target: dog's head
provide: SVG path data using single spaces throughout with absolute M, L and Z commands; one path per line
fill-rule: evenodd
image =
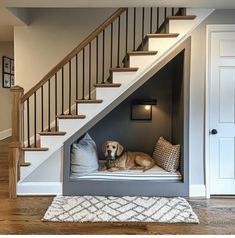
M 124 151 L 124 147 L 119 143 L 115 141 L 106 141 L 103 145 L 103 151 L 104 155 L 106 158 L 115 159 L 120 156 L 123 152 Z

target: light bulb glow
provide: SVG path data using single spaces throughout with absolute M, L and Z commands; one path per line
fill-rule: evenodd
M 151 108 L 151 106 L 150 105 L 146 105 L 145 108 L 145 110 L 149 111 Z

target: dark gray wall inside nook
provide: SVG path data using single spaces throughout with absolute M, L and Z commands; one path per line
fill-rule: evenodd
M 92 128 L 88 132 L 95 141 L 97 145 L 99 157 L 101 160 L 103 158 L 102 145 L 106 140 L 114 140 L 118 141 L 129 151 L 141 151 L 152 155 L 155 144 L 159 137 L 163 136 L 174 143 L 178 143 L 182 144 L 183 127 L 183 111 L 182 104 L 183 106 L 182 75 L 183 53 L 181 53 L 176 57 L 155 75 L 136 91 L 125 100 Z M 135 121 L 130 119 L 131 102 L 135 99 L 149 99 L 147 98 L 157 99 L 157 105 L 152 107 L 152 121 Z

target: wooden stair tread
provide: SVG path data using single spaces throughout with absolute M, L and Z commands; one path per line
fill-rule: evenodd
M 57 118 L 60 119 L 83 119 L 87 116 L 83 115 L 58 115 Z
M 25 151 L 48 151 L 49 149 L 50 148 L 36 147 L 23 147 L 22 150 Z
M 63 136 L 67 133 L 66 132 L 56 131 L 52 131 L 46 132 L 48 131 L 42 131 L 44 132 L 40 132 L 39 135 L 40 135 L 44 136 L 42 135 L 47 136 Z
M 131 56 L 135 56 L 138 55 L 136 56 L 141 55 L 155 55 L 159 52 L 157 51 L 132 51 L 134 52 L 129 52 L 128 55 Z
M 166 19 L 170 20 L 192 20 L 196 18 L 196 16 L 194 15 L 188 15 L 184 16 L 171 16 Z
M 134 72 L 138 71 L 138 67 L 134 67 L 130 68 L 131 67 L 127 68 L 129 67 L 125 67 L 121 68 L 111 68 L 110 71 L 115 72 Z
M 94 84 L 94 87 L 99 87 L 97 88 L 101 87 L 99 88 L 106 87 L 119 87 L 122 85 L 119 83 L 115 83 L 109 84 L 105 83 L 101 84 L 103 83 L 99 84 Z
M 79 99 L 74 101 L 77 103 L 81 103 L 79 104 L 86 103 L 101 103 L 104 101 L 100 99 Z
M 21 162 L 20 165 L 22 167 L 27 167 L 31 165 L 31 163 L 29 162 Z
M 179 36 L 179 33 L 160 33 L 158 34 L 148 34 L 147 33 L 146 38 L 174 38 Z

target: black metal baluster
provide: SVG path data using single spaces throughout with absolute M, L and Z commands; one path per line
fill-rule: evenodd
M 62 108 L 61 116 L 62 115 L 64 115 L 64 67 L 62 67 L 62 72 L 61 70 L 62 74 L 62 88 L 61 86 L 62 94 L 62 98 L 61 96 L 62 100 L 62 104 L 61 102 Z
M 76 86 L 75 84 L 76 90 L 76 100 L 78 100 L 78 56 L 76 53 L 75 61 L 76 67 L 75 71 L 76 70 L 75 76 L 76 78 Z
M 174 8 L 172 8 L 172 16 L 174 16 Z
M 37 137 L 36 139 L 37 131 L 37 113 L 36 98 L 36 92 L 34 92 L 34 146 L 37 147 Z
M 117 55 L 117 66 L 119 69 L 120 65 L 119 61 L 120 51 L 120 15 L 118 18 L 118 40 Z
M 48 132 L 52 131 L 51 130 L 50 124 L 50 120 L 51 112 L 50 113 L 51 108 L 50 97 L 51 93 L 50 86 L 50 78 L 48 81 Z
M 82 82 L 83 80 L 82 89 L 82 98 L 84 101 L 85 97 L 85 48 L 83 48 L 83 78 Z
M 76 59 L 75 57 L 76 61 L 75 60 L 76 68 L 76 86 L 75 84 L 76 90 L 76 100 L 78 100 L 78 56 L 76 53 Z M 76 105 L 76 116 L 78 114 L 78 110 Z
M 43 95 L 44 97 L 43 88 L 43 84 L 41 87 L 41 131 L 44 131 L 44 104 Z
M 67 114 L 71 115 L 71 106 L 72 94 L 71 90 L 73 89 L 71 89 L 72 85 L 71 86 L 72 82 L 71 79 L 72 81 L 71 76 L 71 59 L 69 62 L 69 96 L 68 94 L 69 98 L 69 113 Z
M 113 21 L 111 24 L 111 39 L 110 43 L 111 41 L 110 45 L 111 49 L 110 47 L 110 68 L 114 67 L 113 66 Z
M 28 147 L 30 147 L 30 120 L 29 105 L 29 97 L 27 100 L 27 131 L 28 143 Z
M 89 44 L 89 98 L 87 99 L 91 100 L 91 41 Z
M 128 13 L 128 9 L 127 7 L 126 14 L 126 54 L 127 56 L 128 48 L 128 17 L 129 11 Z
M 164 22 L 165 24 L 164 28 L 165 34 L 167 30 L 166 17 L 167 19 L 167 8 L 164 8 Z
M 102 60 L 103 58 L 102 63 L 102 83 L 105 83 L 104 73 L 105 69 L 105 28 L 103 31 L 103 47 L 102 45 L 103 51 L 103 55 Z
M 58 106 L 57 100 L 58 96 L 57 95 L 57 73 L 55 73 L 55 131 L 58 131 L 58 127 L 57 114 L 57 104 Z
M 160 19 L 159 12 L 159 7 L 157 7 L 157 31 L 155 32 L 158 32 L 159 28 L 159 17 Z
M 143 51 L 144 45 L 144 33 L 145 31 L 144 32 L 145 26 L 144 27 L 145 24 L 144 19 L 145 21 L 144 17 L 145 19 L 145 9 L 143 6 L 142 13 L 142 39 L 141 46 Z
M 136 8 L 134 8 L 134 15 L 133 30 L 133 51 L 135 51 L 136 45 L 135 47 L 136 42 L 135 42 L 136 28 Z
M 153 9 L 151 6 L 150 11 L 150 33 L 152 33 L 153 32 L 152 25 Z
M 98 75 L 99 71 L 98 66 L 98 55 L 99 47 L 98 49 L 99 44 L 98 39 L 98 35 L 96 38 L 96 83 L 97 85 L 99 80 L 97 79 L 99 79 Z

